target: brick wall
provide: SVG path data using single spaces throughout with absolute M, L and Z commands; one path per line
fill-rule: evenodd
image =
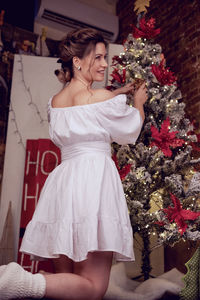
M 166 65 L 175 73 L 178 78 L 178 88 L 182 91 L 183 100 L 186 104 L 186 113 L 190 120 L 196 119 L 198 130 L 200 131 L 200 0 L 167 0 L 163 1 L 159 0 L 151 0 L 147 15 L 147 17 L 154 17 L 156 20 L 156 26 L 161 29 L 160 35 L 155 39 L 155 43 L 159 43 L 162 47 L 166 60 Z M 132 23 L 136 25 L 137 17 L 134 12 L 134 0 L 119 0 L 117 4 L 117 13 L 119 17 L 120 24 L 119 37 L 117 42 L 121 43 L 130 31 L 129 25 Z

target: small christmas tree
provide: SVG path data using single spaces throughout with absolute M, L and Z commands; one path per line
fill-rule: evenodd
M 158 244 L 166 243 L 172 245 L 181 239 L 195 240 L 200 239 L 200 174 L 195 167 L 200 162 L 199 158 L 193 158 L 193 148 L 198 151 L 197 143 L 199 135 L 195 134 L 193 124 L 185 116 L 185 104 L 181 101 L 182 97 L 181 92 L 177 86 L 175 75 L 166 66 L 166 62 L 160 45 L 153 43 L 153 38 L 160 33 L 160 29 L 155 29 L 155 21 L 152 17 L 148 20 L 140 13 L 137 27 L 133 26 L 131 32 L 124 43 L 124 53 L 113 57 L 113 69 L 110 89 L 116 89 L 130 82 L 134 82 L 140 79 L 145 81 L 148 91 L 148 100 L 145 104 L 145 119 L 141 133 L 135 145 L 124 145 L 112 144 L 113 156 L 121 177 L 128 206 L 134 234 L 138 233 L 143 239 L 142 272 L 144 279 L 148 279 L 151 268 L 149 259 L 150 251 L 150 234 L 158 235 Z M 129 105 L 134 105 L 134 95 L 128 94 L 127 99 Z

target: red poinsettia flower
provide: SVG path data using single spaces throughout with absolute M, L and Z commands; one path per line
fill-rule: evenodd
M 131 164 L 128 164 L 126 165 L 121 169 L 119 166 L 116 154 L 115 153 L 112 157 L 112 158 L 114 161 L 120 176 L 121 180 L 123 181 L 128 173 L 129 173 L 131 168 Z
M 168 118 L 167 119 L 163 121 L 160 131 L 154 126 L 152 124 L 151 128 L 152 138 L 153 140 L 150 145 L 152 148 L 152 146 L 156 146 L 162 151 L 165 156 L 170 157 L 171 157 L 172 153 L 170 147 L 175 148 L 183 145 L 185 142 L 184 140 L 176 138 L 176 133 L 177 135 L 178 131 L 169 132 L 170 121 L 168 116 Z
M 163 210 L 165 214 L 166 214 L 169 221 L 171 222 L 175 221 L 179 229 L 179 231 L 181 234 L 182 235 L 186 230 L 188 226 L 186 222 L 186 220 L 195 220 L 200 216 L 200 212 L 195 212 L 190 210 L 182 209 L 182 206 L 179 199 L 174 195 L 172 194 L 170 194 L 171 199 L 174 205 L 174 207 L 170 206 L 168 208 L 164 209 Z
M 139 24 L 139 28 L 133 26 L 133 37 L 137 39 L 138 38 L 144 38 L 151 39 L 153 38 L 160 33 L 160 29 L 155 29 L 155 20 L 154 18 L 150 18 L 147 22 L 144 16 L 140 21 Z
M 173 75 L 175 74 L 168 69 L 170 68 L 166 68 L 164 67 L 165 61 L 163 58 L 159 65 L 152 64 L 151 69 L 152 72 L 160 83 L 163 85 L 171 85 L 178 79 Z
M 123 62 L 122 58 L 117 55 L 116 55 L 112 57 L 112 65 L 110 66 L 114 66 L 118 64 L 123 65 L 124 65 Z
M 153 223 L 160 226 L 164 226 L 165 224 L 165 223 L 161 221 L 157 221 Z
M 112 90 L 111 91 L 113 90 L 113 86 L 111 85 L 110 85 L 106 86 L 107 91 L 108 90 Z
M 121 84 L 125 83 L 126 77 L 126 69 L 123 69 L 122 74 L 122 75 L 120 74 L 118 69 L 115 68 L 112 73 L 111 75 L 113 78 L 111 81 L 112 84 L 115 80 L 116 81 Z

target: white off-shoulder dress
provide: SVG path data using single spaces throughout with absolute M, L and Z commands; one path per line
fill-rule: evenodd
M 50 128 L 49 130 L 51 139 L 61 150 L 62 162 L 49 175 L 44 185 L 34 214 L 26 229 L 21 246 L 20 251 L 31 255 L 32 259 L 57 258 L 62 253 L 77 262 L 87 259 L 88 252 L 99 251 L 113 251 L 115 260 L 134 261 L 133 236 L 128 211 L 121 180 L 114 162 L 111 157 L 111 143 L 126 144 L 135 142 L 140 132 L 142 125 L 142 120 L 138 110 L 126 104 L 126 95 L 122 94 L 105 101 L 90 104 L 60 108 L 52 108 L 50 98 L 49 105 Z

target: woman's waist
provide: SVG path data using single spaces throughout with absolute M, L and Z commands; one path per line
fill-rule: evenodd
M 65 146 L 64 145 L 61 149 L 61 157 L 62 161 L 66 160 L 82 155 L 97 155 L 101 154 L 102 155 L 106 155 L 111 157 L 111 147 L 110 143 L 102 141 L 86 141 L 88 142 L 83 142 L 75 143 Z

